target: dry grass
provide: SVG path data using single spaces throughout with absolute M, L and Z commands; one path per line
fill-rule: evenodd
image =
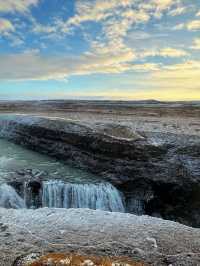
M 70 254 L 48 254 L 50 255 L 43 256 L 39 259 L 33 263 L 26 265 L 29 266 L 66 266 L 64 265 L 71 266 L 148 266 L 142 262 L 137 262 L 127 258 L 110 258 L 106 257 L 86 256 Z

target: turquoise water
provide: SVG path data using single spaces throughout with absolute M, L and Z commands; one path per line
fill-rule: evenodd
M 82 208 L 99 209 L 107 211 L 116 211 L 123 212 L 125 211 L 123 195 L 115 187 L 108 183 L 85 171 L 79 170 L 50 157 L 22 147 L 4 139 L 3 136 L 8 137 L 10 132 L 12 132 L 12 126 L 7 131 L 7 124 L 2 122 L 0 144 L 0 207 L 9 208 L 34 208 L 43 207 L 70 208 Z M 48 174 L 43 181 L 39 191 L 37 191 L 37 195 L 32 190 L 28 180 L 23 181 L 23 188 L 19 191 L 15 190 L 15 188 L 6 183 L 14 178 L 15 172 L 25 169 L 29 169 L 43 171 L 47 172 Z M 32 118 L 28 116 L 18 117 L 12 115 L 0 115 L 0 119 L 6 120 L 16 119 L 21 122 L 32 123 L 37 122 L 37 117 Z
M 33 169 L 42 171 L 46 171 L 50 174 L 52 178 L 59 179 L 66 181 L 79 183 L 90 182 L 98 182 L 97 177 L 85 171 L 80 170 L 69 166 L 52 158 L 38 153 L 27 149 L 18 145 L 12 143 L 4 139 L 0 139 L 0 182 L 2 183 L 8 180 L 10 174 L 16 171 L 24 169 Z

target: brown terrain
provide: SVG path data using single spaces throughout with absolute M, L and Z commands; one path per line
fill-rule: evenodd
M 127 102 L 97 101 L 71 101 L 62 100 L 58 101 L 36 101 L 28 102 L 24 101 L 12 102 L 0 102 L 0 113 L 13 113 L 46 116 L 50 117 L 76 120 L 88 124 L 111 122 L 117 123 L 130 126 L 135 130 L 143 131 L 164 132 L 179 134 L 200 135 L 200 102 L 168 102 L 146 101 Z
M 44 266 L 48 265 L 55 266 L 65 266 L 63 265 L 70 266 L 146 266 L 148 265 L 141 262 L 137 262 L 132 260 L 128 258 L 116 257 L 112 258 L 106 257 L 90 256 L 86 256 L 74 254 L 68 254 L 56 253 L 54 254 L 50 254 L 43 256 L 28 264 L 30 266 Z M 24 266 L 28 265 L 24 264 Z
M 0 238 L 1 242 L 0 265 L 5 266 L 55 266 L 59 265 L 90 266 L 143 266 L 147 265 L 158 266 L 195 266 L 200 265 L 199 244 L 199 229 L 191 228 L 200 226 L 199 206 L 199 172 L 200 102 L 162 102 L 152 101 L 128 102 L 96 101 L 61 101 L 0 102 L 0 114 L 21 114 L 18 118 L 1 120 L 2 136 L 13 142 L 47 155 L 54 157 L 74 166 L 95 173 L 118 188 L 125 196 L 127 212 L 134 214 L 109 213 L 101 211 L 90 211 L 86 209 L 60 209 L 14 210 L 0 209 Z M 131 207 L 138 202 L 144 207 L 140 216 L 135 216 L 135 210 Z M 35 191 L 36 185 L 40 188 L 40 181 L 32 175 L 31 189 Z M 28 264 L 28 257 L 35 253 L 40 255 Z M 76 251 L 84 255 L 68 255 L 64 253 Z M 113 257 L 127 255 L 131 259 L 117 258 Z M 21 184 L 22 181 L 14 182 L 13 186 Z M 87 254 L 97 255 L 97 257 L 87 256 Z M 169 222 L 169 220 L 176 221 L 180 223 Z M 98 257 L 98 255 L 111 257 Z M 22 255 L 14 262 L 15 258 Z

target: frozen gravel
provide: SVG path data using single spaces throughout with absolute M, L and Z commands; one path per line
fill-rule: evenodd
M 10 266 L 15 258 L 22 254 L 29 254 L 33 252 L 44 254 L 51 252 L 60 252 L 73 251 L 80 252 L 84 254 L 109 255 L 125 255 L 134 258 L 143 259 L 151 265 L 170 265 L 170 260 L 174 260 L 174 265 L 200 265 L 200 229 L 195 229 L 173 222 L 147 216 L 137 216 L 130 214 L 112 213 L 100 211 L 95 211 L 87 209 L 52 209 L 46 208 L 34 210 L 23 209 L 19 210 L 7 209 L 0 209 L 0 265 Z M 188 264 L 175 264 L 182 260 L 188 262 Z

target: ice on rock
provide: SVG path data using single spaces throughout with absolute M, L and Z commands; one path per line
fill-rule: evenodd
M 8 208 L 12 208 L 17 209 L 24 208 L 26 207 L 25 204 L 24 200 L 20 197 L 13 187 L 10 186 L 6 184 L 2 184 L 0 187 L 0 207 Z

